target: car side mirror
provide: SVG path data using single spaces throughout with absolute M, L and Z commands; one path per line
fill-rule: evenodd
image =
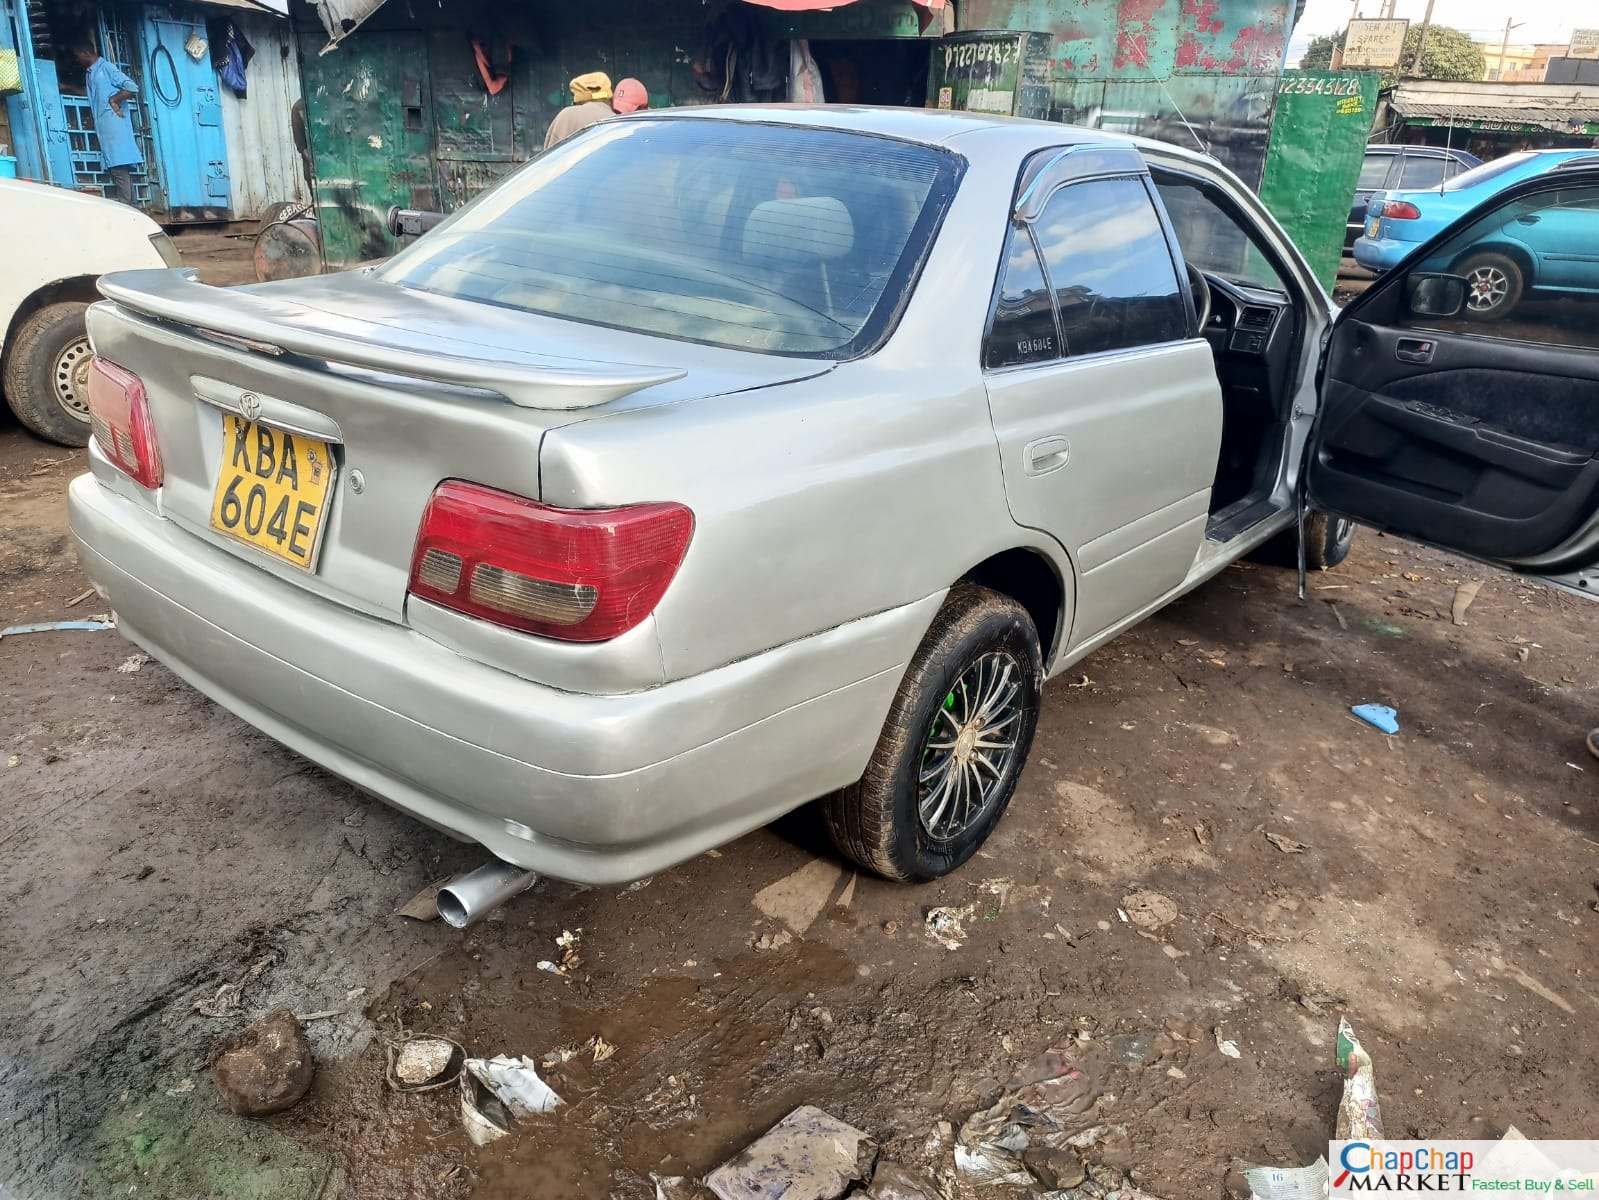
M 1415 273 L 1407 278 L 1405 286 L 1406 305 L 1410 313 L 1415 316 L 1444 318 L 1458 315 L 1465 306 L 1467 297 L 1467 281 L 1461 276 L 1439 273 Z

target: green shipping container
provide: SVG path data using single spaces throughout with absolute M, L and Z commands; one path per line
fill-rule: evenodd
M 1005 31 L 981 31 L 944 36 L 933 48 L 927 102 L 929 107 L 1049 120 L 1052 97 L 1049 73 L 1052 36 L 1045 33 L 1020 33 Z
M 1372 124 L 1381 76 L 1371 72 L 1287 71 L 1279 80 L 1259 196 L 1301 249 L 1324 286 L 1330 290 L 1336 280 L 1347 222 Z

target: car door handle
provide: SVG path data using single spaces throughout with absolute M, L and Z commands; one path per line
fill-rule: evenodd
M 1043 475 L 1065 466 L 1069 460 L 1070 449 L 1069 440 L 1063 436 L 1054 435 L 1034 440 L 1026 445 L 1023 450 L 1024 470 L 1028 476 Z
M 1532 214 L 1523 214 L 1517 218 L 1518 224 L 1529 225 L 1534 225 L 1540 222 L 1540 216 L 1534 213 Z
M 1436 343 L 1430 340 L 1402 338 L 1397 341 L 1395 348 L 1395 356 L 1399 361 L 1421 364 L 1431 363 Z

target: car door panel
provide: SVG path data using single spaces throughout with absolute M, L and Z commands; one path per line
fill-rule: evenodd
M 1166 220 L 1142 159 L 1131 149 L 1084 147 L 1059 152 L 1029 180 L 1017 199 L 985 343 L 986 385 L 1009 507 L 1017 523 L 1054 535 L 1075 563 L 1077 593 L 1067 651 L 1181 585 L 1199 554 L 1220 445 L 1223 402 L 1209 343 L 1191 335 L 1193 319 Z
M 1386 278 L 1348 308 L 1335 326 L 1323 364 L 1321 402 L 1306 467 L 1309 500 L 1316 507 L 1512 568 L 1569 569 L 1596 557 L 1592 533 L 1599 508 L 1599 333 L 1592 326 L 1599 307 L 1594 301 L 1527 299 L 1498 319 L 1477 318 L 1467 308 L 1445 317 L 1414 312 L 1408 277 L 1466 258 L 1549 193 L 1549 185 L 1535 180 L 1507 191 L 1467 215 L 1411 259 L 1421 265 Z M 1591 224 L 1560 243 L 1579 246 L 1599 232 L 1599 213 Z M 1599 196 L 1599 171 L 1590 178 Z
M 1018 523 L 1052 533 L 1070 553 L 1077 571 L 1077 604 L 1070 644 L 1079 643 L 1176 586 L 1186 576 L 1201 543 L 1221 436 L 1222 400 L 1208 343 L 1198 340 L 1126 354 L 1071 360 L 993 373 L 988 378 L 989 403 L 1000 445 L 1009 506 Z M 1025 446 L 1054 436 L 1069 443 L 1064 466 L 1042 474 L 1028 474 Z

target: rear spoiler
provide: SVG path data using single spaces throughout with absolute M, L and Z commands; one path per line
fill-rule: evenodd
M 688 374 L 684 369 L 626 364 L 601 364 L 580 368 L 467 357 L 345 337 L 274 321 L 267 299 L 242 290 L 202 285 L 191 268 L 130 270 L 102 276 L 97 286 L 103 296 L 128 310 L 188 328 L 208 339 L 245 350 L 273 355 L 296 354 L 332 364 L 363 368 L 395 376 L 495 392 L 521 408 L 562 411 L 595 407 L 658 384 L 675 381 Z

